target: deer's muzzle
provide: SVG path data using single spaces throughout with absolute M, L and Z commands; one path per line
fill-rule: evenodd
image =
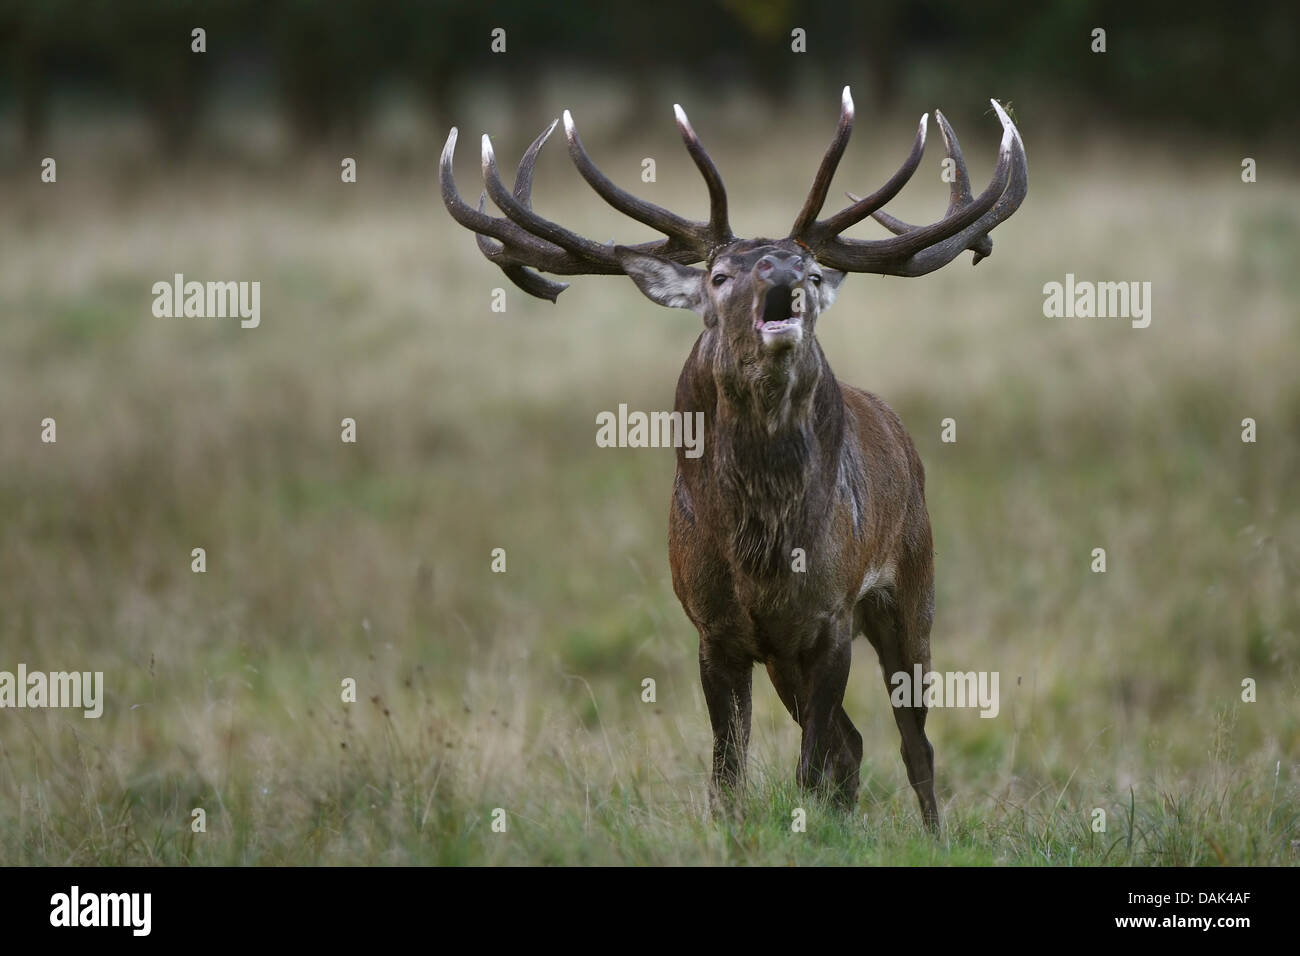
M 754 325 L 766 347 L 790 347 L 801 341 L 803 334 L 802 284 L 805 274 L 803 260 L 798 257 L 783 257 L 770 254 L 763 256 L 754 267 L 755 300 L 754 305 Z

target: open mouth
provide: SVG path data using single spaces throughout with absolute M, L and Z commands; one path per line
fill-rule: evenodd
M 785 286 L 773 286 L 767 290 L 760 302 L 756 304 L 754 323 L 756 329 L 762 336 L 765 342 L 780 338 L 789 338 L 794 339 L 802 336 L 802 316 L 793 312 L 793 289 Z

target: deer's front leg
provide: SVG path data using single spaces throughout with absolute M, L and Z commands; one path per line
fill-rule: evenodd
M 702 634 L 700 645 L 700 670 L 703 689 L 713 731 L 713 758 L 710 791 L 710 802 L 715 811 L 734 804 L 743 791 L 746 757 L 751 720 L 752 662 L 737 655 L 729 654 Z

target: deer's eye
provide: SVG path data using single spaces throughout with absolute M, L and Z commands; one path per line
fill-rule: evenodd
M 820 285 L 822 278 L 820 274 L 813 274 L 809 277 L 811 282 L 815 285 Z
M 713 286 L 719 287 L 731 278 L 729 275 L 719 273 L 714 275 L 712 282 Z

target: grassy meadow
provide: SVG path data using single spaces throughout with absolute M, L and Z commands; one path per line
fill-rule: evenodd
M 5 165 L 0 268 L 0 669 L 103 671 L 105 712 L 0 710 L 0 864 L 1294 864 L 1300 860 L 1300 618 L 1296 598 L 1300 560 L 1300 200 L 1279 160 L 1260 158 L 1260 183 L 1242 184 L 1238 146 L 1166 146 L 1117 133 L 1077 138 L 1021 115 L 1032 179 L 1026 205 L 995 233 L 995 255 L 972 270 L 969 255 L 923 280 L 851 276 L 818 332 L 838 377 L 881 394 L 903 417 L 924 459 L 936 550 L 935 668 L 1000 672 L 1001 713 L 936 709 L 929 717 L 945 831 L 937 841 L 924 833 L 873 652 L 860 640 L 845 706 L 865 738 L 860 805 L 848 818 L 794 788 L 799 732 L 758 669 L 749 791 L 742 821 L 713 820 L 706 811 L 710 734 L 696 667 L 696 635 L 672 593 L 665 551 L 672 451 L 596 447 L 599 410 L 671 408 L 676 375 L 699 329 L 696 315 L 654 307 L 625 278 L 580 277 L 555 306 L 518 293 L 448 218 L 437 195 L 433 131 L 392 152 L 357 150 L 358 183 L 340 184 L 338 156 L 213 153 L 177 166 L 70 137 L 57 145 L 58 184 L 40 184 L 32 166 Z M 833 105 L 762 126 L 705 107 L 691 117 L 726 178 L 738 234 L 785 234 L 834 126 Z M 600 136 L 600 112 L 574 110 L 594 158 L 617 182 L 688 215 L 704 216 L 705 191 L 680 145 L 667 106 L 616 142 Z M 652 234 L 608 211 L 570 167 L 559 138 L 544 153 L 534 193 L 538 210 L 594 238 L 636 242 Z M 261 281 L 261 324 L 151 315 L 153 282 L 186 279 Z M 1076 278 L 1153 283 L 1151 327 L 1113 318 L 1044 318 L 1042 285 Z M 905 155 L 916 118 L 862 113 L 833 194 L 874 189 Z M 465 113 L 457 180 L 470 203 L 478 197 L 477 133 L 489 128 L 505 169 L 550 114 L 520 128 L 502 113 Z M 978 192 L 992 169 L 997 121 L 970 97 L 943 106 L 961 136 Z M 938 141 L 892 212 L 914 222 L 935 219 L 946 204 Z M 657 159 L 657 182 L 639 182 L 645 156 Z M 339 440 L 343 417 L 356 419 L 357 443 Z M 507 287 L 506 314 L 491 311 L 493 288 Z M 808 810 L 807 832 L 791 832 L 793 808 Z M 957 442 L 940 441 L 940 421 L 957 420 Z M 507 572 L 491 573 L 492 549 L 506 549 Z M 40 441 L 44 418 L 57 420 L 57 443 Z M 1089 571 L 1096 547 L 1106 548 L 1107 573 Z M 1241 442 L 1244 417 L 1257 421 L 1258 442 Z M 206 573 L 190 571 L 194 547 L 206 549 Z M 347 677 L 357 681 L 357 703 L 340 700 Z M 1257 682 L 1257 701 L 1242 702 L 1242 679 Z

